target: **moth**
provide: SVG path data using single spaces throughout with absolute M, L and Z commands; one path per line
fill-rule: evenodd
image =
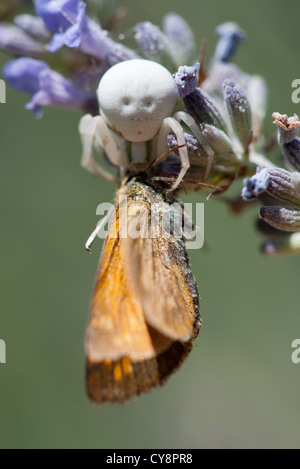
M 193 341 L 199 333 L 201 323 L 197 287 L 188 263 L 183 240 L 163 237 L 161 224 L 151 218 L 151 207 L 154 203 L 163 211 L 167 210 L 171 201 L 146 183 L 134 178 L 122 186 L 116 197 L 117 202 L 121 194 L 127 196 L 124 202 L 127 206 L 117 203 L 115 213 L 111 221 L 108 235 L 103 248 L 92 301 L 86 340 L 87 368 L 87 388 L 90 399 L 97 404 L 105 402 L 123 402 L 164 383 L 167 378 L 176 370 L 191 350 Z M 139 237 L 119 237 L 125 215 L 128 227 L 139 224 Z
M 79 128 L 83 146 L 82 165 L 94 174 L 111 182 L 122 183 L 116 197 L 115 209 L 102 252 L 94 290 L 86 336 L 87 370 L 86 374 L 87 392 L 92 402 L 97 405 L 109 402 L 124 402 L 163 384 L 170 375 L 176 370 L 191 351 L 193 340 L 197 337 L 202 323 L 199 312 L 199 296 L 185 249 L 185 237 L 177 238 L 172 225 L 168 237 L 164 234 L 159 215 L 155 218 L 151 215 L 153 206 L 158 207 L 158 214 L 167 214 L 176 199 L 174 195 L 190 166 L 184 135 L 180 120 L 192 126 L 196 125 L 191 116 L 182 112 L 170 118 L 177 99 L 177 93 L 172 75 L 162 65 L 146 60 L 130 60 L 118 64 L 109 69 L 101 80 L 98 88 L 99 116 L 85 115 L 81 120 Z M 156 178 L 151 177 L 151 168 L 163 155 L 168 153 L 167 136 L 171 131 L 176 135 L 179 166 L 176 171 L 171 169 L 171 178 L 165 178 L 162 173 L 156 171 Z M 118 179 L 95 162 L 93 150 L 104 151 L 107 159 L 120 170 Z M 182 215 L 180 208 L 171 215 L 171 222 Z M 88 251 L 96 235 L 97 229 L 86 244 Z M 171 179 L 171 184 L 166 192 L 167 180 Z M 135 237 L 130 232 L 130 228 L 134 227 Z

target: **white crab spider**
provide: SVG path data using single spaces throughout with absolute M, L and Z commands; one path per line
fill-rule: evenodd
M 99 104 L 99 116 L 93 117 L 88 114 L 81 119 L 79 129 L 83 147 L 81 165 L 94 174 L 110 182 L 117 182 L 118 180 L 96 163 L 93 157 L 93 148 L 104 150 L 111 163 L 120 168 L 120 176 L 124 175 L 129 169 L 145 168 L 154 160 L 168 151 L 167 137 L 172 131 L 176 135 L 181 163 L 181 170 L 170 190 L 176 189 L 184 177 L 190 165 L 183 129 L 179 122 L 181 120 L 189 127 L 209 155 L 207 173 L 210 169 L 214 153 L 202 135 L 200 129 L 192 117 L 186 113 L 180 112 L 169 118 L 173 110 L 178 96 L 172 75 L 161 65 L 151 61 L 139 59 L 135 59 L 116 64 L 107 71 L 100 81 L 97 93 Z

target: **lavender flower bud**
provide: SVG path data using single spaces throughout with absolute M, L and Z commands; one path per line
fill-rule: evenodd
M 180 66 L 174 77 L 175 82 L 177 89 L 179 97 L 183 99 L 194 91 L 198 85 L 200 64 L 196 63 L 195 65 L 191 66 Z
M 0 49 L 4 50 L 4 51 L 14 55 L 41 56 L 44 52 L 44 48 L 37 42 L 27 34 L 18 27 L 8 23 L 0 23 Z
M 218 42 L 214 56 L 215 61 L 229 61 L 235 54 L 239 44 L 246 40 L 246 36 L 244 32 L 236 23 L 232 22 L 228 22 L 218 26 L 215 31 L 220 38 Z
M 208 156 L 207 154 L 196 138 L 192 135 L 184 132 L 185 142 L 186 140 L 187 149 L 190 161 L 196 163 L 201 166 L 206 167 L 207 163 Z M 177 138 L 174 133 L 168 134 L 167 142 L 170 149 L 175 148 L 178 144 Z M 178 149 L 174 152 L 179 156 Z
M 215 164 L 225 166 L 232 166 L 237 164 L 238 160 L 232 149 L 231 143 L 227 136 L 220 130 L 210 125 L 204 124 L 201 128 L 203 134 L 210 145 L 215 151 Z M 207 167 L 208 156 L 205 150 L 194 136 L 187 133 L 184 133 L 188 153 L 190 161 L 201 166 Z M 171 150 L 178 145 L 177 139 L 174 133 L 168 134 L 168 145 Z M 178 149 L 174 152 L 178 155 Z
M 213 61 L 211 66 L 209 75 L 202 85 L 205 90 L 210 93 L 216 93 L 222 95 L 223 91 L 223 87 L 222 87 L 224 80 L 229 79 L 235 80 L 237 82 L 246 89 L 249 79 L 249 75 L 245 74 L 237 65 L 229 62 L 223 62 Z
M 281 231 L 275 228 L 260 218 L 259 217 L 256 221 L 256 227 L 259 233 L 265 236 L 271 237 L 275 237 L 286 236 L 286 232 Z
M 184 135 L 189 155 L 198 156 L 201 151 L 203 151 L 197 139 L 193 135 L 186 133 L 184 133 Z M 168 145 L 170 149 L 175 147 L 178 146 L 178 142 L 175 134 L 173 133 L 172 133 L 168 135 L 167 140 Z
M 233 80 L 225 80 L 223 84 L 223 89 L 225 104 L 232 126 L 244 149 L 249 142 L 250 135 L 252 126 L 252 121 L 250 105 L 247 97 L 242 87 L 238 83 Z
M 186 110 L 195 120 L 198 124 L 205 123 L 211 124 L 220 129 L 226 132 L 227 130 L 225 122 L 220 113 L 215 102 L 204 90 L 200 89 L 196 89 L 196 90 L 184 98 L 183 100 Z
M 293 183 L 293 176 L 290 172 L 280 168 L 268 169 L 270 178 L 267 190 L 268 193 L 278 199 L 288 204 L 300 205 L 300 195 L 297 191 Z M 261 168 L 258 168 L 258 174 L 263 171 Z
M 267 87 L 265 80 L 261 77 L 257 75 L 254 75 L 249 78 L 247 86 L 247 95 L 251 108 L 252 113 L 253 129 L 253 140 L 255 141 L 261 136 L 262 132 L 262 127 L 263 121 L 266 115 L 267 103 L 267 96 L 268 92 Z
M 269 256 L 276 256 L 283 255 L 300 253 L 300 233 L 293 233 L 290 235 L 286 235 L 276 239 L 269 240 L 262 245 L 261 249 L 262 254 Z
M 267 190 L 270 180 L 269 170 L 267 168 L 263 168 L 262 170 L 250 178 L 244 178 L 244 186 L 242 192 L 242 196 L 243 200 L 248 201 L 252 200 L 258 197 L 259 195 Z
M 155 25 L 150 22 L 144 22 L 138 23 L 135 27 L 135 38 L 145 58 L 167 65 L 171 66 L 172 69 L 174 66 L 171 47 L 170 42 L 165 34 Z
M 278 126 L 278 144 L 283 145 L 289 143 L 297 137 L 299 129 L 300 123 L 299 118 L 295 113 L 293 117 L 288 117 L 286 114 L 282 115 L 279 113 L 273 113 L 272 116 L 275 119 L 273 123 Z
M 50 37 L 50 32 L 46 27 L 42 19 L 38 17 L 31 15 L 27 14 L 23 14 L 15 17 L 14 21 L 15 25 L 31 36 L 39 40 L 43 41 L 47 41 Z
M 271 196 L 289 205 L 300 205 L 300 194 L 298 193 L 294 184 L 294 176 L 289 172 L 280 168 L 268 169 L 263 167 L 259 167 L 256 174 L 251 178 L 246 178 L 244 181 L 244 187 L 242 193 L 243 200 L 251 200 L 266 191 Z
M 163 18 L 163 30 L 171 45 L 174 59 L 177 65 L 190 62 L 193 59 L 195 47 L 194 38 L 193 34 L 189 26 L 185 20 L 180 16 L 174 13 L 170 13 Z
M 296 172 L 292 173 L 292 183 L 294 186 L 297 193 L 300 194 L 300 173 Z
M 126 60 L 130 60 L 134 59 L 139 58 L 138 54 L 137 54 L 129 48 L 112 40 L 112 39 L 107 37 L 103 37 L 102 45 L 103 47 L 103 57 L 102 59 L 107 66 L 110 67 L 118 63 Z M 93 55 L 97 56 L 94 53 Z
M 266 82 L 261 76 L 257 75 L 251 75 L 248 81 L 247 90 L 247 95 L 251 108 L 253 114 L 261 121 L 265 118 L 266 113 L 267 101 L 267 96 L 268 92 Z
M 300 211 L 296 209 L 288 209 L 283 207 L 275 206 L 269 206 L 260 208 L 260 216 L 262 220 L 263 220 L 275 228 L 284 231 L 300 231 Z
M 179 67 L 178 71 L 174 76 L 175 82 L 179 96 L 183 99 L 184 104 L 187 111 L 195 120 L 198 124 L 207 123 L 214 125 L 214 126 L 226 131 L 226 125 L 212 98 L 203 90 L 197 88 L 198 80 L 198 75 L 200 66 L 197 62 L 195 65 L 190 67 L 186 66 Z
M 294 138 L 291 142 L 283 144 L 282 148 L 284 157 L 288 165 L 291 169 L 291 170 L 295 170 L 300 171 L 300 139 L 298 138 Z
M 234 152 L 231 142 L 227 135 L 221 130 L 217 128 L 210 124 L 201 124 L 201 130 L 203 135 L 206 139 L 209 144 L 213 149 L 219 158 L 219 164 L 228 165 L 233 165 L 237 164 L 239 160 Z M 221 164 L 220 157 L 222 157 L 222 162 Z

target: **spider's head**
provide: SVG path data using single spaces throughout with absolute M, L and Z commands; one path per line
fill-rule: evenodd
M 173 78 L 169 71 L 159 64 L 151 61 L 138 59 L 121 62 L 112 67 L 105 73 L 100 82 L 97 92 L 100 109 L 109 124 L 125 139 L 132 142 L 144 142 L 153 138 L 159 131 L 163 121 L 167 117 L 171 115 L 177 98 L 177 93 Z

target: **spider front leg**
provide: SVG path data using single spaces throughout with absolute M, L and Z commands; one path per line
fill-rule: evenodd
M 185 112 L 181 111 L 175 114 L 174 117 L 178 122 L 183 121 L 190 129 L 200 144 L 204 149 L 208 156 L 208 160 L 206 169 L 204 177 L 204 182 L 206 181 L 209 175 L 212 166 L 215 153 L 214 151 L 207 141 L 193 117 Z
M 190 166 L 190 162 L 189 160 L 183 128 L 176 119 L 170 117 L 164 119 L 158 135 L 157 149 L 158 155 L 164 154 L 168 148 L 167 143 L 167 137 L 170 132 L 170 130 L 175 133 L 178 145 L 180 148 L 178 149 L 179 155 L 181 162 L 181 170 L 176 180 L 169 190 L 174 191 L 179 185 L 183 179 L 186 173 Z
M 83 148 L 83 151 L 81 159 L 81 165 L 90 172 L 96 176 L 112 183 L 118 183 L 119 179 L 114 176 L 95 162 L 93 151 L 94 147 L 99 150 L 104 150 L 109 160 L 116 166 L 121 168 L 127 167 L 128 163 L 127 155 L 125 151 L 125 147 L 121 141 L 108 127 L 102 116 L 92 117 L 89 113 L 81 118 L 79 125 L 79 131 Z

